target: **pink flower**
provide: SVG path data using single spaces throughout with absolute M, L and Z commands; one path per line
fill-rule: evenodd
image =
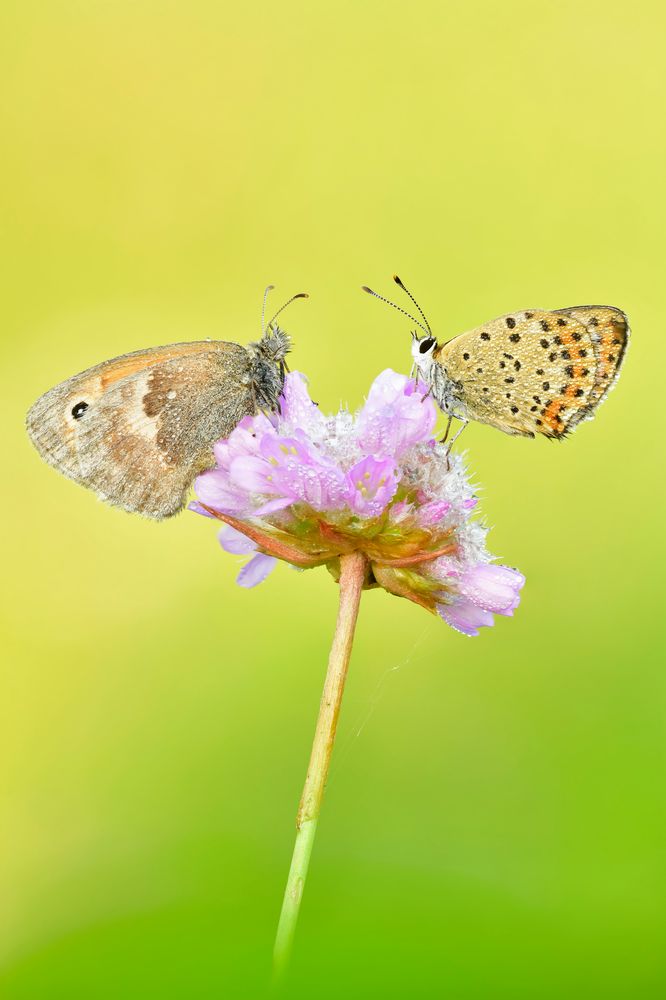
M 491 564 L 485 545 L 486 528 L 472 518 L 477 501 L 459 456 L 448 456 L 445 447 L 432 439 L 438 411 L 422 386 L 388 369 L 375 379 L 363 408 L 356 417 L 344 411 L 327 418 L 310 399 L 304 378 L 296 372 L 286 376 L 280 414 L 245 418 L 228 438 L 215 444 L 216 466 L 199 476 L 195 485 L 198 499 L 190 509 L 227 522 L 219 541 L 227 553 L 253 556 L 237 577 L 239 585 L 250 588 L 263 581 L 280 558 L 304 569 L 325 564 L 336 577 L 340 554 L 361 549 L 369 565 L 366 586 L 377 586 L 421 605 L 466 635 L 477 635 L 480 627 L 493 625 L 493 614 L 512 615 L 525 579 L 515 570 Z
M 391 456 L 397 460 L 411 445 L 430 439 L 437 419 L 437 408 L 428 394 L 427 388 L 388 369 L 380 374 L 372 384 L 366 403 L 357 418 L 357 434 L 359 443 L 366 453 Z
M 355 512 L 363 516 L 379 516 L 389 504 L 395 493 L 398 485 L 395 462 L 391 459 L 378 459 L 369 455 L 353 466 L 346 475 L 347 491 L 347 502 Z

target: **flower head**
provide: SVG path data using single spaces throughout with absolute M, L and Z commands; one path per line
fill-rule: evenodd
M 493 614 L 512 615 L 525 579 L 516 570 L 493 564 L 485 546 L 486 529 L 471 517 L 477 501 L 460 457 L 451 455 L 432 437 L 438 411 L 422 385 L 387 369 L 374 380 L 364 407 L 355 417 L 344 410 L 327 418 L 310 399 L 304 378 L 297 372 L 286 376 L 280 413 L 244 418 L 228 438 L 215 444 L 216 466 L 199 476 L 195 485 L 198 500 L 190 508 L 226 522 L 219 539 L 225 551 L 238 555 L 254 554 L 238 575 L 238 584 L 250 588 L 263 581 L 280 558 L 304 569 L 325 564 L 337 579 L 341 554 L 362 550 L 368 562 L 366 586 L 378 586 L 427 608 L 465 635 L 477 635 L 479 627 L 493 624 Z

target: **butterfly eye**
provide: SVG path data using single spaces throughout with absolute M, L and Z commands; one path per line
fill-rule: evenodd
M 431 337 L 427 337 L 419 343 L 419 353 L 423 354 L 427 353 L 432 347 L 435 343 L 435 339 Z
M 73 407 L 71 413 L 74 419 L 78 420 L 88 408 L 88 404 L 84 401 L 80 401 Z

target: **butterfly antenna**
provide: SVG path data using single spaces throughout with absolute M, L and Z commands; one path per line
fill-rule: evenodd
M 424 322 L 428 333 L 433 336 L 431 328 L 423 311 L 418 303 L 412 294 L 407 288 L 397 274 L 393 274 L 393 279 L 396 284 L 403 289 L 416 307 Z
M 266 286 L 263 297 L 261 317 L 261 327 L 262 337 L 264 336 L 266 327 L 265 324 L 265 316 L 266 304 L 269 292 L 275 288 L 270 284 Z
M 384 302 L 403 314 L 419 327 L 425 333 L 432 336 L 430 329 L 423 326 L 416 318 L 401 307 L 373 290 L 367 286 L 362 286 L 362 290 Z
M 301 299 L 309 297 L 308 293 L 298 293 L 294 295 L 279 309 L 277 311 L 269 321 L 265 329 L 269 329 L 275 320 L 291 303 L 297 299 Z

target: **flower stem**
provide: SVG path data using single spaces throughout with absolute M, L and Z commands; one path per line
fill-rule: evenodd
M 306 877 L 331 758 L 340 708 L 352 647 L 360 600 L 368 563 L 364 555 L 359 551 L 340 556 L 340 593 L 338 615 L 319 712 L 307 774 L 296 820 L 297 834 L 278 927 L 274 951 L 274 973 L 276 982 L 282 978 L 289 961 Z

